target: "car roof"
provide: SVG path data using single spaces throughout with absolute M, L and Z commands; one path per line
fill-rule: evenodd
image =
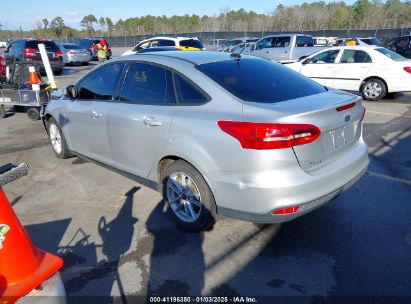
M 362 50 L 366 49 L 368 50 L 373 49 L 382 48 L 382 46 L 370 45 L 358 45 L 354 46 L 338 46 L 328 47 L 321 50 L 320 51 L 326 50 L 330 50 L 335 49 L 333 50 L 348 49 L 357 49 Z
M 158 37 L 154 37 L 143 40 L 146 41 L 159 39 L 168 40 L 179 41 L 183 40 L 192 39 L 198 40 L 198 38 L 194 37 L 176 37 L 160 36 L 156 36 Z
M 160 52 L 152 52 L 136 54 L 117 58 L 109 61 L 115 61 L 123 59 L 138 59 L 144 56 L 153 56 L 165 58 L 170 58 L 177 59 L 183 61 L 188 62 L 194 65 L 199 65 L 207 63 L 216 62 L 220 61 L 233 60 L 233 58 L 230 53 L 223 52 L 205 51 L 185 51 L 181 52 L 171 51 L 164 51 Z M 249 56 L 245 55 L 241 57 L 249 58 L 253 58 L 258 59 L 257 57 Z

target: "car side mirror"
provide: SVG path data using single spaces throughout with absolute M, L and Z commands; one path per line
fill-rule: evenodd
M 69 97 L 70 98 L 76 98 L 77 94 L 76 90 L 74 85 L 70 85 L 66 87 L 66 90 L 65 95 Z

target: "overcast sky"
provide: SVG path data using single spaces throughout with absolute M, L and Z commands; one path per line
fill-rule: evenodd
M 51 19 L 57 16 L 62 17 L 66 25 L 79 29 L 81 20 L 85 15 L 92 14 L 98 17 L 109 17 L 115 22 L 120 18 L 125 19 L 132 17 L 137 17 L 147 15 L 167 15 L 165 16 L 190 14 L 209 15 L 217 14 L 224 7 L 228 7 L 231 9 L 238 9 L 242 8 L 255 11 L 259 13 L 266 13 L 273 10 L 279 4 L 290 5 L 313 1 L 305 1 L 293 0 L 289 1 L 267 0 L 171 0 L 128 0 L 101 0 L 97 1 L 93 0 L 64 0 L 60 1 L 32 0 L 15 0 L 9 1 L 1 0 L 0 7 L 0 23 L 3 24 L 3 29 L 19 29 L 20 25 L 25 30 L 36 28 L 36 23 L 45 18 Z M 355 1 L 344 1 L 351 4 Z

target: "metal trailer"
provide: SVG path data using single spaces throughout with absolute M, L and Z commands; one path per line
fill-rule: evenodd
M 22 110 L 26 111 L 29 118 L 34 121 L 39 119 L 42 117 L 45 108 L 50 98 L 50 87 L 46 84 L 40 84 L 40 91 L 32 91 L 31 86 L 25 85 L 29 79 L 29 74 L 28 70 L 29 66 L 34 66 L 38 72 L 39 70 L 39 64 L 32 62 L 14 62 L 10 65 L 8 65 L 10 69 L 10 74 L 8 82 L 0 83 L 0 118 L 4 118 L 7 117 L 7 110 L 12 108 L 16 111 L 20 111 Z

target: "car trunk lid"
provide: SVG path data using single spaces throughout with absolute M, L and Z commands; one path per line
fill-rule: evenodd
M 305 172 L 310 172 L 323 166 L 335 160 L 340 154 L 360 140 L 361 134 L 361 122 L 364 111 L 361 100 L 358 96 L 351 95 L 337 91 L 331 91 L 296 99 L 273 104 L 251 104 L 244 105 L 244 121 L 261 121 L 262 117 L 269 117 L 266 112 L 262 113 L 256 108 L 269 110 L 273 110 L 270 122 L 281 124 L 307 124 L 315 126 L 321 130 L 321 134 L 315 141 L 305 144 L 293 146 L 292 148 L 300 166 Z M 268 122 L 266 118 L 264 122 Z

